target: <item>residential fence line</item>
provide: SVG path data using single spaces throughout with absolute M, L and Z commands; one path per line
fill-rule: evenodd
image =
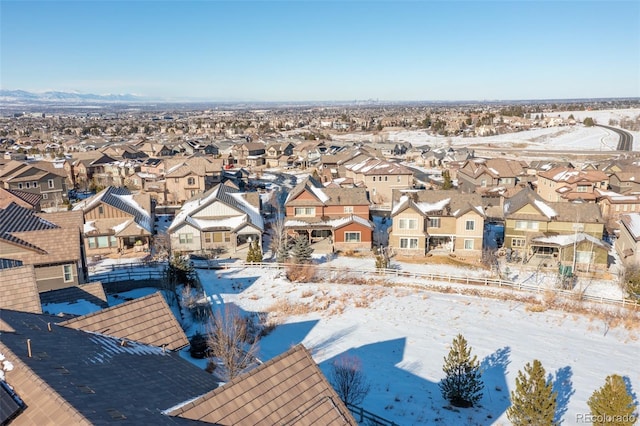
M 639 305 L 633 301 L 625 299 L 616 299 L 577 293 L 570 290 L 551 288 L 544 288 L 522 282 L 486 277 L 477 277 L 429 272 L 425 273 L 395 269 L 370 269 L 339 267 L 326 265 L 312 265 L 316 270 L 328 272 L 353 273 L 368 276 L 401 277 L 426 280 L 442 283 L 452 283 L 473 286 L 481 286 L 505 288 L 509 288 L 520 291 L 527 291 L 537 293 L 548 291 L 552 291 L 556 294 L 591 302 L 629 307 Z M 90 281 L 113 282 L 132 280 L 156 280 L 164 278 L 164 270 L 154 269 L 163 263 L 153 262 L 155 263 L 128 265 L 111 265 L 108 270 L 90 274 Z M 209 269 L 218 269 L 222 270 L 252 268 L 277 269 L 281 270 L 296 265 L 288 263 L 257 263 L 235 262 L 237 263 L 211 264 Z
M 399 426 L 396 422 L 390 421 L 379 416 L 369 411 L 364 409 L 363 407 L 354 405 L 349 403 L 345 404 L 354 417 L 357 422 L 362 424 L 363 422 L 367 421 L 366 425 L 387 426 Z

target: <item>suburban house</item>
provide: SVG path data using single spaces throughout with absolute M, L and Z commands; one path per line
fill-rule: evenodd
M 601 210 L 603 218 L 605 221 L 608 233 L 618 229 L 620 216 L 627 213 L 640 212 L 640 193 L 636 194 L 621 194 L 611 191 L 595 189 L 597 203 Z
M 165 180 L 166 202 L 171 203 L 182 203 L 208 190 L 216 184 L 220 182 L 222 171 L 222 160 L 218 159 L 208 159 L 204 157 L 192 157 L 175 161 L 167 162 L 166 168 Z
M 215 255 L 224 255 L 237 254 L 248 249 L 251 242 L 257 241 L 261 248 L 264 221 L 261 215 L 259 193 L 255 192 L 242 192 L 226 184 L 219 184 L 203 194 L 185 203 L 178 213 L 168 229 L 171 241 L 171 247 L 174 252 L 203 252 Z
M 403 190 L 394 192 L 394 201 L 391 213 L 392 225 L 389 235 L 389 247 L 395 253 L 408 256 L 423 256 L 427 254 L 447 254 L 454 253 L 462 257 L 478 258 L 482 255 L 484 224 L 485 216 L 480 195 L 476 194 L 461 194 L 454 190 L 443 190 L 439 191 L 425 190 Z
M 582 237 L 583 234 L 601 241 L 603 235 L 604 223 L 600 210 L 595 203 L 548 202 L 544 200 L 531 189 L 525 188 L 504 202 L 503 206 L 505 225 L 504 247 L 514 251 L 526 261 L 533 257 L 544 258 L 550 257 L 557 258 L 560 254 L 561 243 L 567 240 L 552 239 L 551 237 L 570 236 L 586 241 L 587 246 L 593 246 L 591 254 L 580 255 L 576 268 L 586 270 L 585 259 L 593 260 L 594 253 L 598 250 L 598 246 L 592 243 L 593 239 Z
M 305 235 L 312 244 L 328 240 L 328 246 L 324 247 L 327 251 L 370 250 L 372 246 L 373 225 L 370 221 L 369 202 L 365 188 L 325 188 L 322 184 L 312 177 L 307 177 L 293 188 L 289 193 L 285 202 L 285 228 L 290 235 Z
M 264 164 L 264 156 L 266 148 L 265 143 L 255 142 L 248 142 L 233 146 L 231 150 L 231 156 L 232 154 L 236 166 L 258 166 Z
M 272 167 L 277 167 L 281 166 L 283 162 L 289 162 L 289 157 L 293 155 L 293 144 L 286 142 L 281 143 L 272 143 L 267 146 L 265 156 L 266 166 L 271 168 Z
M 30 163 L 25 163 L 12 160 L 0 169 L 0 183 L 5 189 L 22 191 L 40 195 L 41 199 L 40 204 L 43 209 L 54 208 L 60 207 L 67 198 L 68 187 L 66 174 L 63 168 L 57 168 L 51 163 L 44 162 Z
M 640 267 L 640 213 L 636 212 L 621 215 L 620 220 L 620 225 L 618 237 L 615 242 L 615 248 L 622 261 L 625 266 L 635 266 Z
M 595 189 L 607 190 L 609 182 L 609 178 L 604 172 L 597 170 L 580 170 L 564 167 L 558 167 L 545 171 L 539 172 L 537 176 L 537 192 L 544 200 L 553 202 L 578 200 L 595 202 L 597 195 Z
M 108 187 L 93 196 L 82 201 L 74 206 L 73 210 L 82 212 L 84 216 L 84 225 L 83 229 L 87 255 L 90 256 L 123 253 L 130 251 L 146 251 L 150 249 L 154 223 L 154 205 L 149 194 L 145 193 L 132 194 L 127 188 Z
M 352 179 L 355 185 L 364 185 L 369 193 L 369 197 L 372 203 L 380 206 L 390 208 L 392 203 L 392 195 L 394 189 L 407 189 L 413 187 L 413 172 L 408 168 L 400 164 L 381 159 L 369 157 L 362 159 L 357 157 L 343 164 L 344 170 L 344 177 Z
M 529 180 L 527 173 L 527 165 L 520 161 L 498 158 L 474 158 L 465 161 L 457 171 L 456 176 L 460 191 L 468 193 L 476 192 L 481 193 L 485 192 L 496 187 L 502 187 L 506 189 L 512 188 L 517 186 L 521 183 Z
M 623 194 L 640 194 L 640 163 L 631 169 L 625 169 L 624 171 L 616 172 L 609 176 L 609 184 L 611 189 L 616 192 Z
M 86 261 L 82 238 L 82 231 L 84 220 L 81 212 L 38 213 L 13 203 L 0 210 L 0 258 L 20 262 L 24 265 L 33 265 L 35 272 L 37 285 L 40 292 L 77 285 L 86 282 L 87 274 Z

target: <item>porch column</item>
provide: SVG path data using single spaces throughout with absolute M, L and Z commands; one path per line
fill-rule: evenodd
M 452 254 L 455 250 L 455 236 L 453 235 L 451 235 L 451 246 L 450 251 Z
M 426 255 L 429 251 L 430 237 L 431 236 L 428 236 L 426 238 L 425 253 Z

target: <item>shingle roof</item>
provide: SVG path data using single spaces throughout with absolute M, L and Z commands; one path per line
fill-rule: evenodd
M 485 216 L 481 195 L 474 193 L 460 193 L 455 190 L 441 190 L 437 191 L 427 190 L 397 190 L 393 192 L 393 205 L 391 215 L 392 217 L 410 207 L 424 216 L 428 217 L 429 213 L 440 212 L 445 216 L 449 216 L 458 217 L 469 211 L 473 211 L 483 216 Z
M 357 424 L 313 360 L 308 351 L 301 345 L 297 345 L 286 352 L 242 375 L 221 387 L 210 392 L 170 412 L 169 415 L 218 424 L 231 425 L 289 425 L 304 426 L 309 425 L 340 426 Z
M 87 212 L 102 202 L 122 211 L 130 215 L 134 218 L 135 223 L 150 233 L 153 232 L 153 225 L 150 212 L 146 210 L 133 198 L 133 194 L 126 188 L 112 187 L 108 187 L 97 194 L 77 204 L 73 210 L 80 210 Z
M 160 347 L 164 345 L 171 350 L 176 350 L 189 345 L 189 341 L 160 292 L 156 293 L 86 315 L 68 320 L 59 324 L 72 328 L 95 332 L 114 337 L 131 340 L 146 344 Z
M 261 231 L 264 229 L 264 222 L 258 206 L 253 203 L 259 203 L 259 199 L 252 196 L 253 193 L 243 193 L 228 185 L 220 184 L 184 204 L 172 223 L 167 230 L 170 232 L 182 223 L 189 223 L 199 229 L 202 229 L 197 220 L 192 220 L 192 216 L 201 210 L 206 208 L 217 200 L 225 204 L 238 211 L 239 215 L 244 215 L 243 220 Z M 238 226 L 237 223 L 234 228 Z
M 215 378 L 182 358 L 176 353 L 132 342 L 122 347 L 119 339 L 59 326 L 59 317 L 4 310 L 0 310 L 0 329 L 2 336 L 0 351 L 15 368 L 6 373 L 6 380 L 28 407 L 13 421 L 11 425 L 90 424 L 104 424 L 123 421 L 133 424 L 189 424 L 185 420 L 164 415 L 163 411 L 216 388 Z M 31 341 L 32 357 L 28 357 L 26 339 Z
M 0 308 L 5 309 L 10 309 L 23 312 L 42 313 L 42 309 L 39 296 L 34 269 L 32 265 L 23 266 L 4 269 L 0 269 Z
M 42 199 L 42 195 L 40 194 L 23 191 L 19 190 L 11 189 L 0 188 L 0 192 L 3 192 L 7 194 L 9 199 L 9 197 L 14 197 L 20 200 L 33 208 L 35 208 L 39 206 Z M 0 199 L 2 196 L 0 193 Z M 0 208 L 2 208 L 1 204 Z

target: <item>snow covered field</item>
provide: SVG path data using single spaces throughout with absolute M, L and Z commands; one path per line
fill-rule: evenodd
M 509 404 L 509 391 L 514 387 L 516 372 L 535 358 L 540 360 L 558 390 L 559 413 L 566 425 L 579 424 L 576 415 L 589 412 L 586 402 L 592 392 L 603 384 L 606 376 L 615 373 L 628 377 L 635 390 L 640 384 L 640 369 L 637 362 L 640 351 L 639 330 L 625 328 L 595 317 L 550 310 L 536 313 L 526 302 L 482 298 L 452 293 L 438 293 L 412 288 L 334 284 L 293 284 L 284 279 L 281 272 L 248 268 L 243 270 L 199 271 L 200 276 L 214 304 L 233 303 L 248 312 L 269 312 L 279 318 L 281 324 L 261 341 L 261 358 L 267 360 L 285 351 L 293 344 L 302 343 L 312 351 L 315 360 L 327 375 L 330 370 L 331 362 L 344 354 L 354 355 L 360 358 L 372 388 L 363 405 L 366 409 L 401 425 L 471 425 L 508 424 L 505 411 Z M 483 365 L 485 386 L 481 407 L 469 409 L 453 409 L 441 398 L 438 383 L 443 376 L 442 364 L 452 338 L 459 333 L 464 335 Z M 282 310 L 296 310 L 300 315 L 285 315 Z
M 501 135 L 481 137 L 449 137 L 428 135 L 424 130 L 396 130 L 384 131 L 377 135 L 373 136 L 373 140 L 383 142 L 409 142 L 414 146 L 428 145 L 433 148 L 442 147 L 474 147 L 487 146 L 524 149 L 537 150 L 578 150 L 611 151 L 616 149 L 619 138 L 617 134 L 609 130 L 598 127 L 585 127 L 581 125 L 544 128 Z M 619 120 L 623 118 L 635 119 L 640 116 L 640 109 L 623 109 L 619 110 L 575 111 L 556 112 L 544 115 L 554 117 L 559 116 L 565 118 L 572 114 L 576 120 L 581 122 L 587 117 L 591 117 L 599 124 L 608 125 L 610 119 Z M 372 140 L 372 134 L 356 134 L 333 135 L 334 140 L 357 141 Z M 640 132 L 630 132 L 634 138 L 634 151 L 640 151 Z

